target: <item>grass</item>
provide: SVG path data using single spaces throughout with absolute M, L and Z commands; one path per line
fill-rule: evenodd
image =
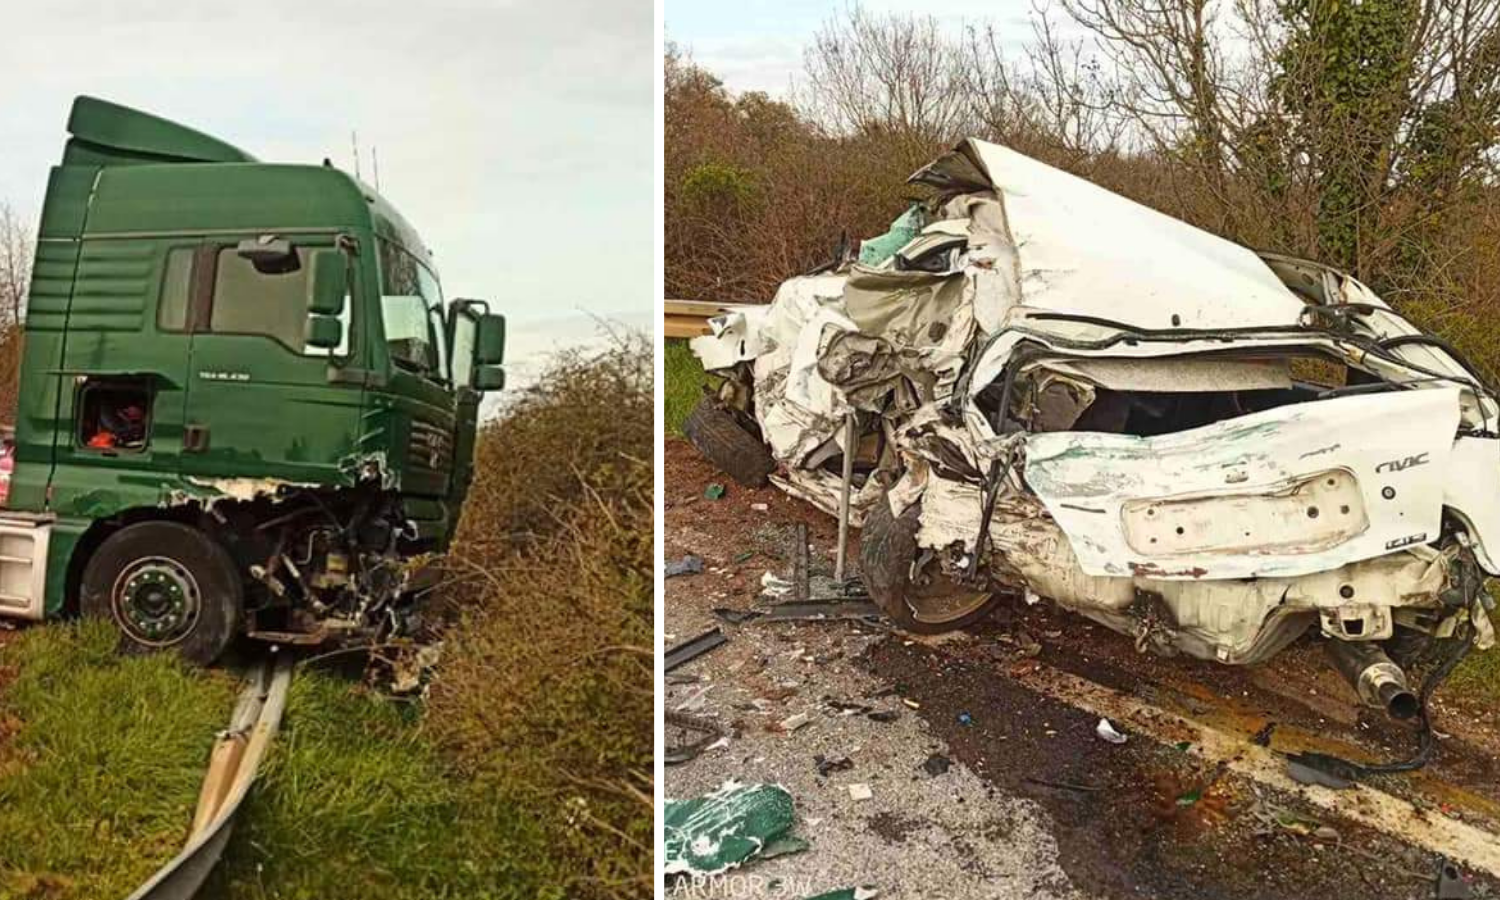
M 1445 690 L 1469 699 L 1500 703 L 1500 645 L 1485 651 L 1473 651 L 1453 672 Z M 1490 615 L 1497 630 L 1500 630 L 1500 611 Z
M 239 823 L 208 895 L 239 900 L 291 900 L 358 897 L 374 900 L 561 898 L 565 873 L 559 872 L 533 815 L 506 799 L 478 789 L 449 769 L 423 731 L 419 706 L 390 700 L 333 675 L 303 669 L 294 678 L 287 715 L 267 769 Z
M 683 423 L 702 397 L 704 387 L 708 382 L 708 376 L 685 340 L 670 339 L 665 341 L 665 352 L 663 364 L 664 378 L 664 426 L 667 434 L 681 436 Z
M 419 705 L 391 701 L 337 676 L 305 670 L 296 675 L 281 733 L 206 895 L 234 900 L 324 900 L 356 896 L 373 900 L 513 900 L 564 897 L 571 874 L 549 845 L 534 813 L 450 769 L 424 731 Z M 112 628 L 93 621 L 32 627 L 0 649 L 0 667 L 15 678 L 0 691 L 0 896 L 9 900 L 86 900 L 127 895 L 182 848 L 210 747 L 230 714 L 239 685 L 230 675 L 187 668 L 168 655 L 119 656 Z
M 116 635 L 110 626 L 91 622 L 31 627 L 0 649 L 0 664 L 15 678 L 0 693 L 0 897 L 63 900 L 125 896 L 181 848 L 196 803 L 203 767 L 216 732 L 227 722 L 236 694 L 235 682 L 227 676 L 190 669 L 169 656 L 123 657 L 115 653 Z

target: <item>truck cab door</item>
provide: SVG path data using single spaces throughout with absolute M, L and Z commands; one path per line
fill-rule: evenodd
M 504 334 L 503 318 L 488 313 L 488 304 L 483 301 L 458 299 L 451 304 L 447 326 L 447 338 L 457 401 L 454 468 L 450 497 L 455 507 L 461 504 L 472 480 L 474 466 L 473 461 L 480 408 L 484 392 L 503 387 L 503 371 L 499 365 L 503 356 Z
M 80 248 L 74 292 L 56 374 L 56 406 L 52 466 L 47 486 L 47 507 L 64 515 L 85 516 L 108 515 L 123 507 L 160 502 L 160 484 L 174 479 L 178 471 L 190 341 L 186 328 L 186 310 L 202 246 L 192 241 L 139 238 L 102 240 L 85 238 Z
M 226 239 L 212 246 L 207 269 L 197 281 L 190 317 L 192 331 L 180 471 L 191 480 L 243 497 L 274 493 L 277 483 L 338 484 L 341 462 L 349 456 L 359 434 L 363 386 L 330 378 L 331 365 L 348 357 L 354 339 L 346 296 L 337 316 L 309 316 L 310 302 L 318 286 L 315 270 L 336 265 L 352 278 L 354 269 L 333 235 L 283 238 L 272 235 Z M 327 328 L 335 330 L 336 346 L 329 345 Z

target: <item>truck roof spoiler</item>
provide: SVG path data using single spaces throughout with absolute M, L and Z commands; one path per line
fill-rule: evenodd
M 95 165 L 100 166 L 182 162 L 203 163 L 257 162 L 253 156 L 219 139 L 154 115 L 90 96 L 79 96 L 74 100 L 67 126 L 70 136 L 65 149 L 63 165 Z

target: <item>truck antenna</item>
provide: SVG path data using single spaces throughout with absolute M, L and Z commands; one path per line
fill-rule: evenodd
M 351 131 L 351 145 L 353 154 L 355 171 L 357 180 L 360 176 L 360 160 L 357 135 L 357 131 Z
M 376 191 L 380 191 L 380 173 L 378 159 L 378 146 L 372 144 L 372 152 L 373 174 Z

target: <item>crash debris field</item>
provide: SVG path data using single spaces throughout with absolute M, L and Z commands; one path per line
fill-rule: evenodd
M 859 620 L 731 623 L 714 610 L 767 610 L 787 597 L 761 597 L 764 574 L 791 578 L 790 539 L 799 520 L 807 526 L 813 582 L 832 575 L 835 522 L 775 489 L 728 486 L 720 500 L 703 497 L 724 476 L 683 440 L 667 441 L 664 555 L 674 561 L 692 553 L 703 561 L 703 572 L 666 579 L 665 629 L 669 648 L 717 626 L 729 640 L 667 675 L 665 708 L 715 723 L 723 734 L 690 760 L 665 769 L 668 799 L 702 797 L 729 782 L 785 786 L 795 805 L 791 834 L 809 844 L 803 852 L 747 861 L 733 870 L 756 896 L 778 896 L 785 885 L 806 889 L 801 896 L 859 886 L 876 889 L 880 898 L 930 898 L 924 885 L 943 884 L 945 897 L 1310 897 L 1431 898 L 1440 854 L 1382 830 L 1306 801 L 1302 785 L 1286 790 L 1229 770 L 1226 762 L 1268 730 L 1265 750 L 1281 754 L 1314 748 L 1359 758 L 1388 758 L 1408 752 L 1412 735 L 1377 711 L 1365 709 L 1314 648 L 1294 648 L 1265 669 L 1229 669 L 1198 660 L 1141 658 L 1128 638 L 1023 600 L 1005 604 L 983 623 L 959 634 L 923 638 Z M 1440 699 L 1435 708 L 1442 750 L 1418 776 L 1384 776 L 1378 787 L 1410 805 L 1413 822 L 1453 820 L 1492 836 L 1500 832 L 1500 729 L 1482 705 Z M 1110 719 L 1127 740 L 1115 746 L 1096 735 L 1099 716 L 1087 711 L 1077 683 L 1142 706 L 1133 717 Z M 1476 896 L 1500 896 L 1494 875 L 1463 866 L 1463 878 Z M 667 745 L 701 738 L 668 725 Z M 850 785 L 867 785 L 871 799 L 853 800 Z M 1340 791 L 1338 802 L 1357 810 L 1364 802 Z M 806 723 L 789 732 L 781 724 L 800 715 Z M 694 876 L 676 875 L 686 893 Z

